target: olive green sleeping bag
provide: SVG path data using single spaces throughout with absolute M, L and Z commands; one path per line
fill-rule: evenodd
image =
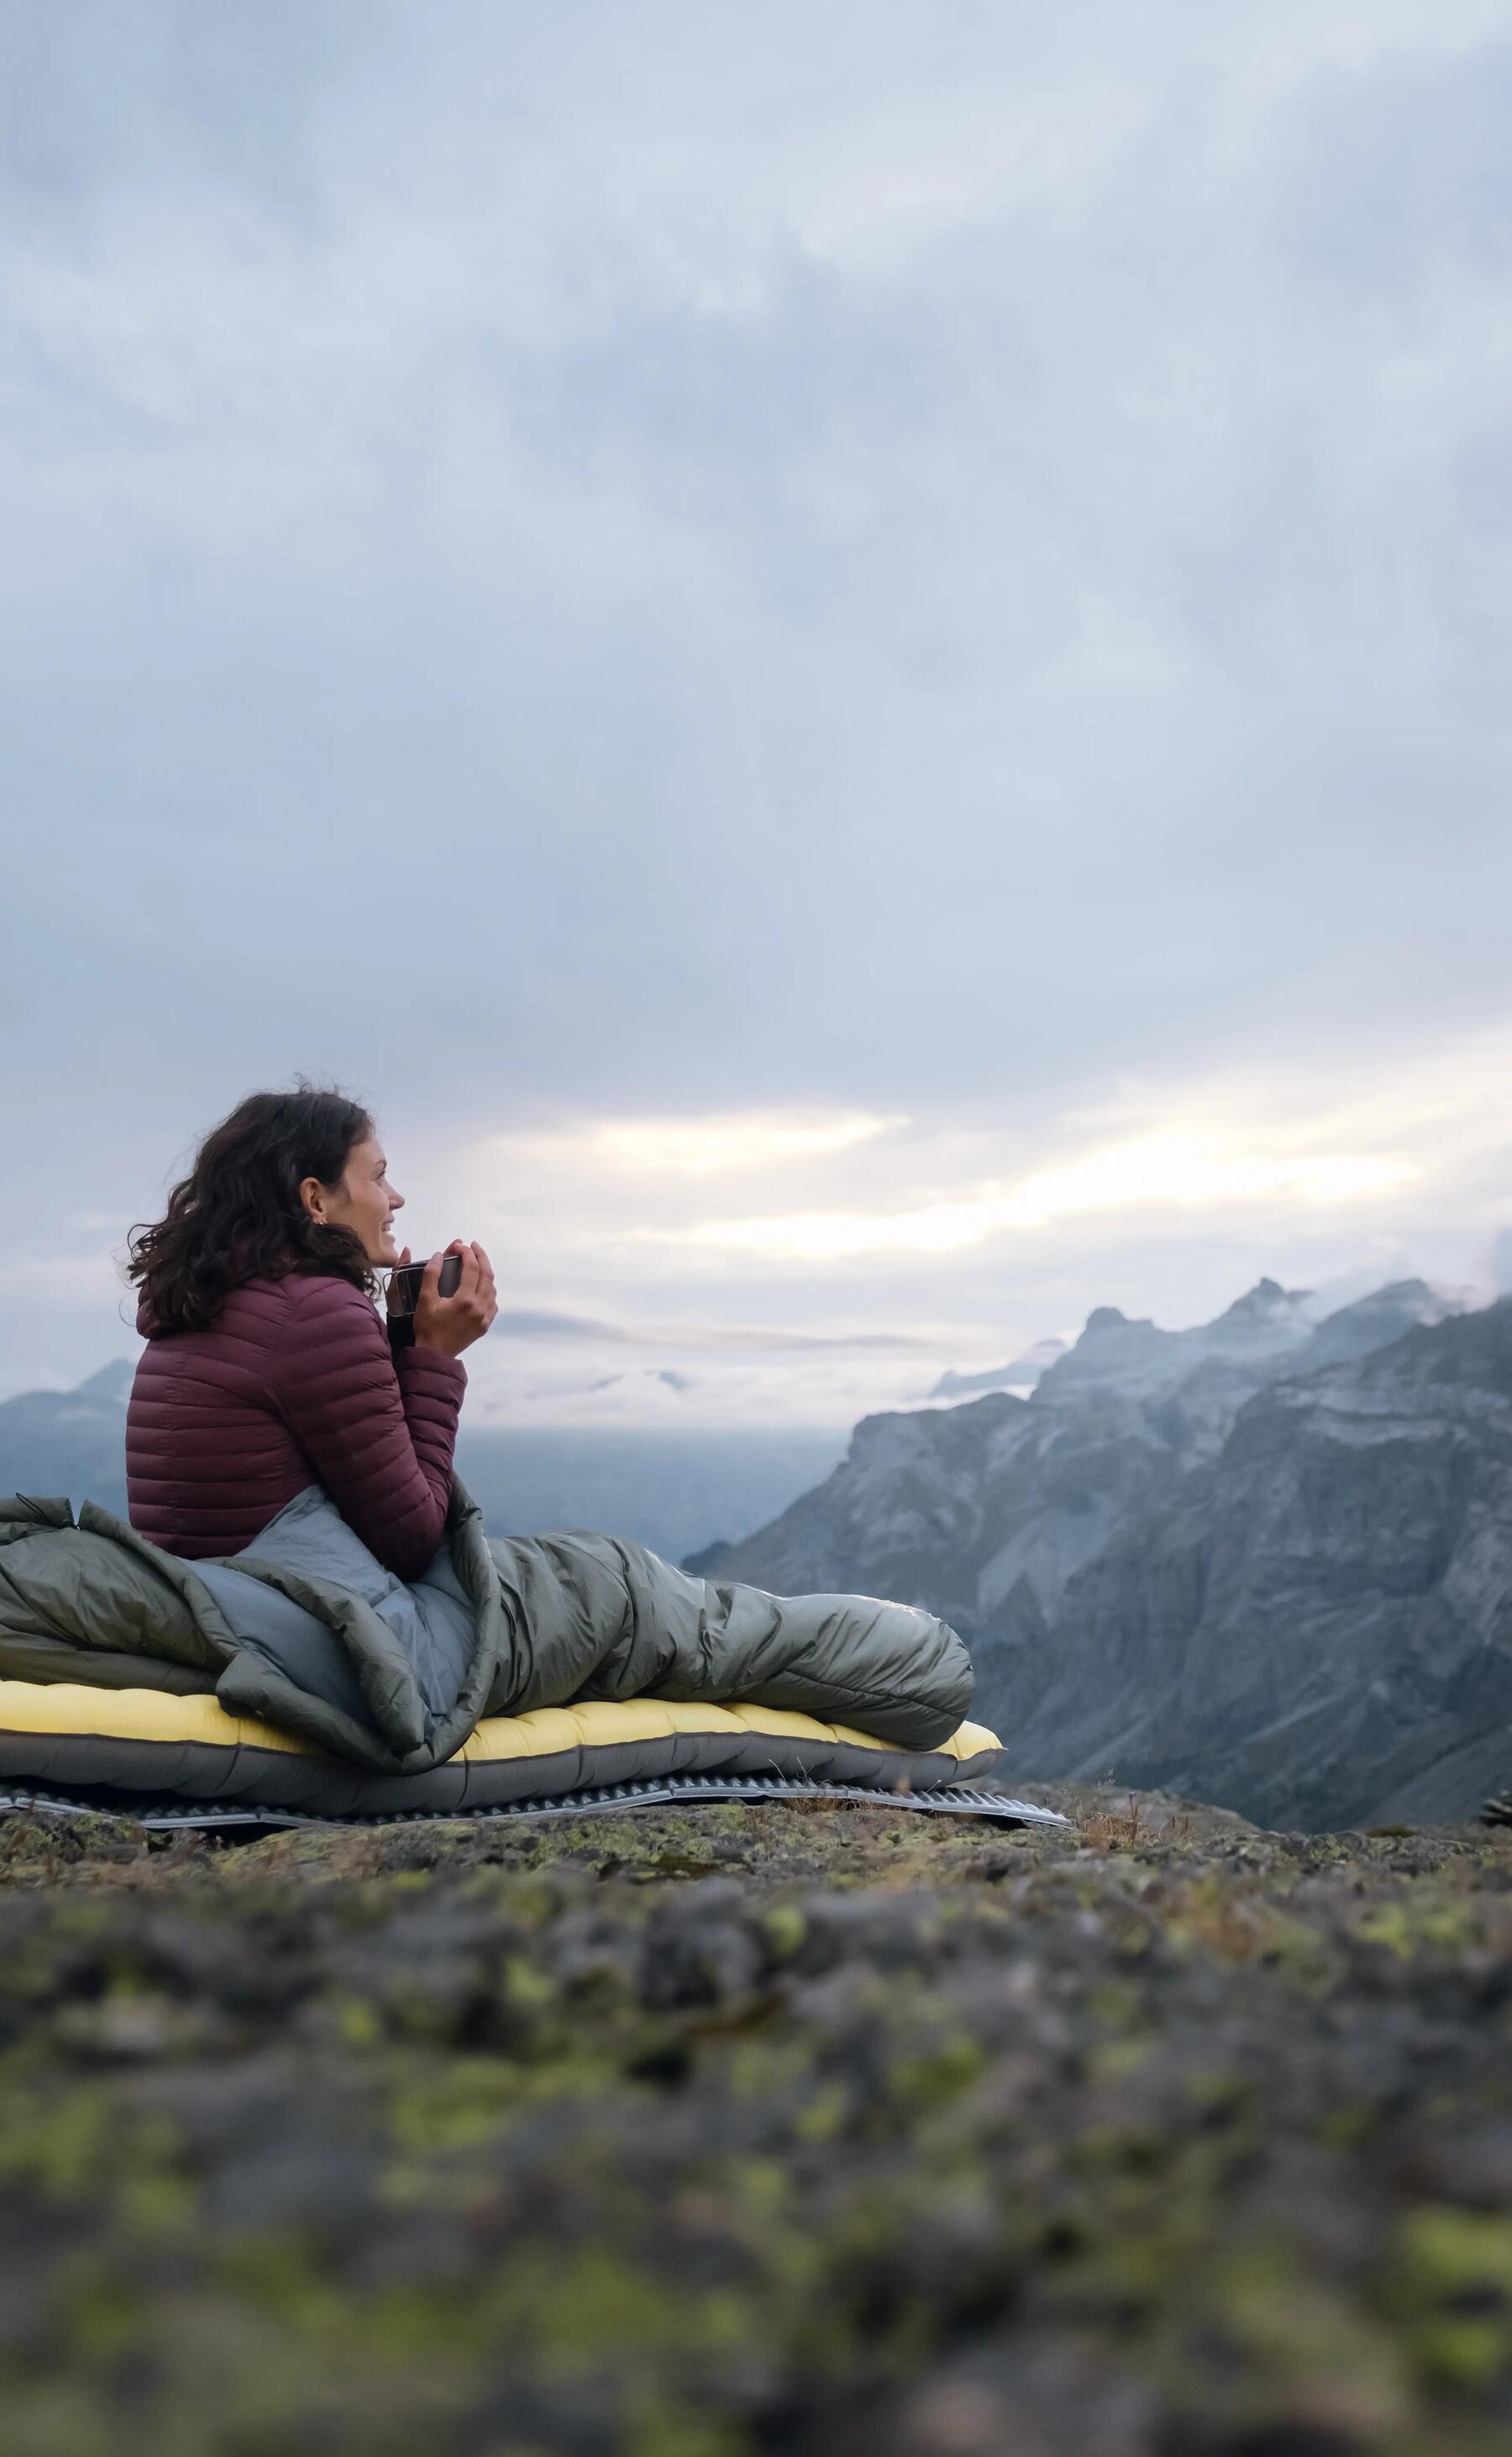
M 90 1504 L 0 1498 L 0 1777 L 296 1807 L 340 1814 L 472 1807 L 675 1772 L 789 1775 L 923 1789 L 976 1778 L 1000 1755 L 992 1735 L 962 1723 L 973 1679 L 961 1639 L 932 1614 L 881 1600 L 841 1596 L 785 1598 L 693 1578 L 634 1544 L 579 1532 L 489 1541 L 471 1498 L 455 1486 L 445 1542 L 423 1579 L 406 1587 L 380 1566 L 318 1486 L 299 1497 L 247 1550 L 220 1562 L 184 1562 Z

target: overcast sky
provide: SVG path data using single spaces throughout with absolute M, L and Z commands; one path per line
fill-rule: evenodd
M 501 0 L 0 0 L 0 1011 L 8 1116 L 0 1197 L 0 1395 L 133 1352 L 111 1256 L 202 1130 L 251 1085 L 333 1075 L 372 1101 L 419 1240 L 483 1235 L 513 1320 L 477 1362 L 478 1400 L 506 1416 L 841 1422 L 1078 1322 L 1099 1301 L 1178 1324 L 1211 1313 L 1261 1273 L 1349 1293 L 1408 1269 L 1482 1288 L 1512 1266 L 1508 558 L 1512 532 L 1512 0 L 1105 0 L 1059 9 L 972 0 L 773 0 L 761 9 Z

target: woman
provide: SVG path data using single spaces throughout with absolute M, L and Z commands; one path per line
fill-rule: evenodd
M 396 1246 L 392 1224 L 404 1199 L 388 1182 L 385 1158 L 367 1112 L 340 1094 L 303 1085 L 290 1093 L 253 1093 L 207 1137 L 160 1222 L 133 1230 L 128 1274 L 140 1290 L 138 1328 L 148 1341 L 135 1378 L 126 1429 L 130 1522 L 155 1545 L 191 1559 L 238 1553 L 300 1493 L 319 1483 L 383 1565 L 401 1580 L 415 1580 L 435 1555 L 445 1529 L 456 1429 L 466 1381 L 460 1355 L 487 1332 L 497 1311 L 493 1273 L 483 1249 L 455 1239 L 446 1250 L 462 1257 L 461 1284 L 450 1298 L 439 1295 L 440 1254 L 431 1257 L 414 1316 L 414 1343 L 394 1356 L 374 1303 L 374 1271 L 410 1259 Z

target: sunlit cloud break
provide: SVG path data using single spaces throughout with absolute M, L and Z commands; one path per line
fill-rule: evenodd
M 1066 1167 L 1037 1172 L 1007 1191 L 987 1187 L 977 1197 L 898 1213 L 821 1212 L 700 1222 L 680 1234 L 690 1244 L 814 1260 L 889 1250 L 951 1251 L 980 1244 L 999 1230 L 1031 1230 L 1074 1214 L 1169 1208 L 1203 1208 L 1277 1199 L 1326 1208 L 1379 1194 L 1418 1177 L 1417 1167 L 1394 1157 L 1368 1154 L 1282 1155 L 1242 1151 L 1192 1135 L 1167 1135 L 1111 1146 Z

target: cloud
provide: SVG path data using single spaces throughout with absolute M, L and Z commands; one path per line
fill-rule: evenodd
M 578 1159 L 588 1167 L 631 1171 L 669 1171 L 694 1176 L 776 1167 L 789 1162 L 846 1151 L 907 1121 L 869 1116 L 748 1113 L 739 1111 L 712 1116 L 590 1120 L 554 1133 L 517 1134 L 496 1137 L 493 1148 L 502 1164 Z
M 1092 1152 L 1068 1167 L 1038 1173 L 1008 1193 L 891 1215 L 822 1214 L 701 1223 L 687 1232 L 693 1243 L 822 1260 L 884 1249 L 949 1254 L 1006 1229 L 1042 1228 L 1074 1213 L 1246 1203 L 1262 1196 L 1326 1206 L 1357 1201 L 1394 1189 L 1415 1173 L 1406 1164 L 1364 1154 L 1286 1158 L 1205 1147 L 1196 1138 L 1170 1136 Z
M 614 1341 L 626 1339 L 628 1334 L 612 1326 L 590 1319 L 557 1312 L 501 1309 L 495 1320 L 495 1332 L 500 1338 L 536 1340 L 591 1341 Z
M 841 1350 L 869 1350 L 895 1352 L 927 1352 L 930 1342 L 905 1332 L 871 1332 L 831 1334 L 779 1328 L 711 1323 L 616 1325 L 561 1313 L 500 1309 L 492 1331 L 495 1340 L 600 1342 L 667 1349 L 692 1349 L 735 1354 L 748 1352 L 786 1354 Z
M 1108 1298 L 1187 1319 L 1263 1269 L 1314 1278 L 1388 1252 L 1483 1258 L 1508 1140 L 1480 1093 L 1460 1132 L 1413 1124 L 1420 1063 L 1504 1026 L 1509 767 L 1504 398 L 1512 52 L 1502 0 L 1295 0 L 1235 19 L 1186 0 L 1077 10 L 860 9 L 478 10 L 474 6 L 81 6 L 10 13 L 0 91 L 0 802 L 7 831 L 0 990 L 10 1100 L 0 1251 L 68 1263 L 14 1325 L 6 1373 L 83 1373 L 118 1331 L 107 1244 L 154 1208 L 175 1160 L 249 1085 L 326 1070 L 371 1099 L 420 1208 L 494 1238 L 515 1316 L 932 1343 L 941 1365 L 992 1360 Z M 1196 1077 L 1234 1093 L 1227 1119 L 1189 1113 Z M 1316 1125 L 1288 1142 L 1276 1103 Z

